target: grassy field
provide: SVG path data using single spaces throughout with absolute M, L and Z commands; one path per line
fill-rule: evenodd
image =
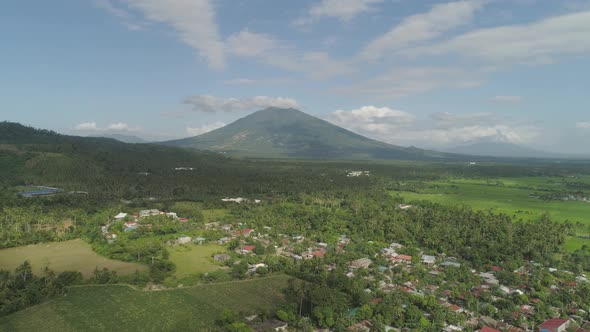
M 169 248 L 170 260 L 176 264 L 175 276 L 178 278 L 182 278 L 193 274 L 209 272 L 217 269 L 221 267 L 213 262 L 212 255 L 217 252 L 225 252 L 225 247 L 213 244 L 204 244 L 202 245 L 192 244 L 175 246 Z
M 162 291 L 138 291 L 123 285 L 73 287 L 68 291 L 67 295 L 21 311 L 0 319 L 0 331 L 113 331 L 206 331 L 212 324 L 223 308 L 231 308 L 237 312 L 252 313 L 262 308 L 271 309 L 283 302 L 281 290 L 286 287 L 289 276 L 277 275 L 268 278 L 207 285 Z
M 0 268 L 9 270 L 13 270 L 26 260 L 30 261 L 35 273 L 40 273 L 42 269 L 46 266 L 57 272 L 66 271 L 79 271 L 86 277 L 90 277 L 97 266 L 101 270 L 104 266 L 120 274 L 126 274 L 135 272 L 137 270 L 142 271 L 147 270 L 147 266 L 141 264 L 124 262 L 110 259 L 100 256 L 91 249 L 90 245 L 80 239 L 68 241 L 48 243 L 4 249 L 0 250 Z
M 202 214 L 203 214 L 204 220 L 206 223 L 219 221 L 223 220 L 223 218 L 227 216 L 228 212 L 228 210 L 224 209 L 208 209 L 206 210 L 201 210 Z
M 391 194 L 402 196 L 407 202 L 422 200 L 426 200 L 446 205 L 465 205 L 479 210 L 490 209 L 513 216 L 516 219 L 530 220 L 538 217 L 544 213 L 548 213 L 553 220 L 561 222 L 568 220 L 573 223 L 581 222 L 584 226 L 577 231 L 583 234 L 587 234 L 590 227 L 590 203 L 574 201 L 546 201 L 528 196 L 534 192 L 560 190 L 564 188 L 564 180 L 560 178 L 501 178 L 492 180 L 455 179 L 445 182 L 427 182 L 430 187 L 421 189 L 417 192 L 401 191 L 395 191 Z M 590 240 L 568 237 L 566 245 L 567 250 L 574 250 L 585 244 L 590 245 Z M 581 182 L 585 182 L 589 179 L 576 179 Z

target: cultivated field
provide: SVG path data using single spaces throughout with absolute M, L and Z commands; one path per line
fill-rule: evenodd
M 225 247 L 213 244 L 205 244 L 201 245 L 193 244 L 187 244 L 189 245 L 184 245 L 169 247 L 168 250 L 170 254 L 170 261 L 176 264 L 175 276 L 180 279 L 188 276 L 192 274 L 210 272 L 220 268 L 220 266 L 214 263 L 212 256 L 214 253 L 225 252 Z
M 58 331 L 62 332 L 73 331 L 208 331 L 223 308 L 230 308 L 237 312 L 252 313 L 263 308 L 272 309 L 283 302 L 281 290 L 285 288 L 290 277 L 283 275 L 278 275 L 267 278 L 198 286 L 178 289 L 159 291 L 139 291 L 123 285 L 83 286 L 70 288 L 67 295 L 21 311 L 0 319 L 0 331 Z
M 528 196 L 532 193 L 543 193 L 560 192 L 565 190 L 567 181 L 574 181 L 561 178 L 538 177 L 536 178 L 503 178 L 488 180 L 455 179 L 448 181 L 435 181 L 424 183 L 428 187 L 420 188 L 417 192 L 403 191 L 394 191 L 393 194 L 402 196 L 407 202 L 422 200 L 426 200 L 446 205 L 466 205 L 478 210 L 490 209 L 512 216 L 516 219 L 534 219 L 545 213 L 549 214 L 553 220 L 561 222 L 569 221 L 575 224 L 579 221 L 583 226 L 577 229 L 579 234 L 590 234 L 590 202 L 553 200 L 548 201 Z M 570 250 L 579 248 L 585 244 L 590 245 L 590 240 L 569 237 L 565 247 Z M 583 183 L 590 182 L 586 177 L 575 181 Z
M 69 241 L 48 243 L 4 249 L 0 250 L 0 268 L 8 270 L 13 270 L 26 260 L 29 260 L 36 274 L 41 272 L 43 268 L 47 266 L 56 272 L 67 271 L 79 271 L 86 277 L 91 276 L 96 268 L 101 269 L 105 267 L 120 274 L 127 274 L 135 272 L 137 270 L 142 271 L 147 270 L 147 266 L 135 263 L 131 263 L 109 259 L 98 255 L 91 249 L 90 245 L 79 239 Z

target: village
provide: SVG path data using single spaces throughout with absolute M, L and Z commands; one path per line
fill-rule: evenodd
M 199 224 L 193 233 L 223 234 L 216 238 L 178 234 L 165 243 L 170 246 L 199 245 L 213 243 L 226 247 L 228 251 L 212 255 L 211 260 L 226 266 L 236 266 L 244 261 L 248 263 L 244 276 L 250 278 L 269 273 L 268 257 L 276 257 L 292 265 L 312 260 L 328 273 L 337 269 L 344 270 L 346 277 L 357 280 L 364 285 L 368 301 L 364 306 L 376 308 L 381 304 L 383 297 L 396 292 L 405 293 L 411 301 L 428 301 L 448 313 L 443 332 L 468 331 L 492 332 L 499 331 L 521 332 L 530 331 L 574 331 L 579 332 L 590 331 L 590 324 L 586 321 L 590 308 L 578 306 L 574 303 L 564 303 L 564 307 L 551 306 L 546 294 L 539 292 L 539 288 L 547 288 L 550 294 L 567 294 L 575 291 L 578 286 L 589 282 L 586 275 L 544 266 L 531 261 L 512 270 L 507 266 L 488 265 L 484 270 L 469 269 L 466 261 L 440 253 L 426 252 L 419 248 L 393 242 L 376 250 L 375 254 L 348 260 L 343 266 L 339 257 L 349 257 L 360 256 L 355 250 L 349 252 L 349 248 L 355 248 L 354 240 L 343 234 L 334 241 L 314 241 L 301 234 L 287 234 L 275 232 L 269 225 L 257 230 L 246 224 L 237 222 L 212 222 Z M 131 214 L 121 212 L 100 228 L 106 239 L 113 244 L 122 233 L 132 233 L 144 228 L 152 228 L 157 216 L 178 224 L 190 224 L 190 220 L 179 216 L 174 212 L 166 212 L 148 208 Z M 349 331 L 374 331 L 372 320 L 364 318 L 347 327 Z M 406 331 L 406 329 L 385 324 L 384 331 Z M 243 203 L 247 199 L 224 199 L 224 202 Z M 348 308 L 353 319 L 361 307 Z M 413 209 L 412 205 L 400 204 L 397 209 L 404 210 Z M 123 223 L 124 227 L 115 232 L 110 225 Z M 422 312 L 421 316 L 429 320 L 432 313 Z M 278 321 L 277 327 L 286 328 L 285 322 Z M 544 321 L 536 327 L 534 321 Z M 367 245 L 375 245 L 371 240 Z

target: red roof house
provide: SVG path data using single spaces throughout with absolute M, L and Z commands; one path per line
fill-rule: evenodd
M 486 326 L 483 327 L 483 328 L 478 331 L 480 332 L 500 332 L 502 331 Z
M 243 245 L 242 250 L 247 251 L 252 251 L 257 247 L 254 245 L 247 245 L 249 246 L 244 246 Z
M 412 256 L 400 254 L 396 258 L 395 256 L 395 260 L 400 261 L 411 262 L 412 260 Z
M 316 251 L 312 253 L 313 256 L 319 258 L 323 258 L 325 256 L 326 252 L 321 250 L 317 251 Z
M 570 320 L 561 319 L 555 318 L 546 321 L 539 326 L 539 328 L 540 332 L 564 332 L 568 328 L 570 324 Z

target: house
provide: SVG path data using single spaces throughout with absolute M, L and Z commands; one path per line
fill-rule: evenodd
M 166 215 L 166 216 L 174 219 L 178 219 L 177 213 L 173 212 L 168 212 L 164 214 Z
M 187 222 L 190 220 L 187 218 L 181 217 L 183 218 L 179 218 L 179 222 L 184 222 L 182 223 Z
M 493 285 L 498 285 L 499 283 L 498 279 L 491 273 L 489 272 L 485 273 L 481 273 L 480 272 L 479 277 L 483 279 L 486 284 Z
M 236 198 L 228 198 L 220 199 L 224 202 L 231 202 L 240 203 L 246 200 L 245 198 L 238 197 Z
M 160 211 L 156 209 L 151 209 L 149 210 L 141 210 L 138 217 L 143 218 L 151 216 L 159 215 L 160 213 Z
M 312 253 L 313 258 L 314 257 L 319 258 L 323 258 L 325 256 L 326 252 L 322 250 L 319 250 Z
M 345 236 L 347 235 L 341 235 L 339 238 L 338 243 L 344 245 L 345 245 L 349 244 L 351 240 L 350 239 Z
M 422 255 L 421 259 L 422 263 L 430 265 L 434 264 L 436 260 L 436 257 L 434 256 L 426 255 Z
M 187 244 L 191 243 L 192 238 L 188 236 L 183 235 L 176 239 L 176 244 Z
M 288 327 L 288 324 L 284 322 L 274 319 L 268 319 L 270 320 L 266 320 L 263 322 L 249 322 L 248 325 L 256 332 L 262 332 L 283 331 L 287 331 Z
M 478 331 L 479 332 L 500 332 L 502 331 L 486 326 L 483 327 L 483 328 Z
M 193 239 L 192 242 L 194 243 L 201 244 L 207 240 L 203 237 L 197 237 Z
M 136 225 L 130 225 L 132 226 L 127 226 L 124 230 L 124 232 L 128 232 L 136 230 L 139 227 Z
M 412 208 L 414 206 L 412 205 L 404 204 L 400 204 L 399 203 L 398 208 L 402 210 L 407 210 Z
M 462 265 L 456 261 L 448 260 L 440 264 L 441 266 L 448 267 L 453 267 L 458 268 Z
M 572 322 L 568 319 L 569 320 L 563 319 L 554 318 L 546 321 L 539 325 L 539 331 L 542 332 L 564 332 L 568 328 L 571 323 Z
M 250 236 L 253 231 L 253 229 L 247 228 L 243 229 L 237 230 L 233 233 L 235 236 L 239 236 L 242 235 L 247 237 Z
M 372 263 L 372 261 L 368 258 L 362 258 L 351 262 L 350 265 L 350 267 L 354 269 L 363 268 L 368 268 Z
M 360 322 L 355 324 L 348 327 L 347 330 L 353 332 L 368 332 L 371 330 L 372 326 L 372 325 L 369 320 L 364 320 Z
M 412 259 L 412 256 L 401 254 L 394 258 L 395 261 L 400 262 L 411 263 Z
M 120 221 L 127 217 L 127 213 L 126 213 L 120 212 L 122 213 L 117 214 L 114 218 L 116 221 Z
M 390 246 L 390 248 L 395 249 L 399 249 L 404 248 L 404 246 L 398 243 L 391 243 Z
M 223 254 L 217 254 L 213 257 L 215 261 L 221 262 L 225 262 L 230 260 L 231 258 L 231 256 L 225 253 L 221 253 Z
M 239 248 L 239 253 L 244 254 L 248 254 L 255 250 L 256 246 L 254 245 L 249 245 L 245 246 L 242 246 L 240 250 Z
M 218 244 L 222 245 L 232 240 L 231 238 L 227 237 L 222 237 L 224 238 L 220 238 L 217 242 L 218 242 Z

